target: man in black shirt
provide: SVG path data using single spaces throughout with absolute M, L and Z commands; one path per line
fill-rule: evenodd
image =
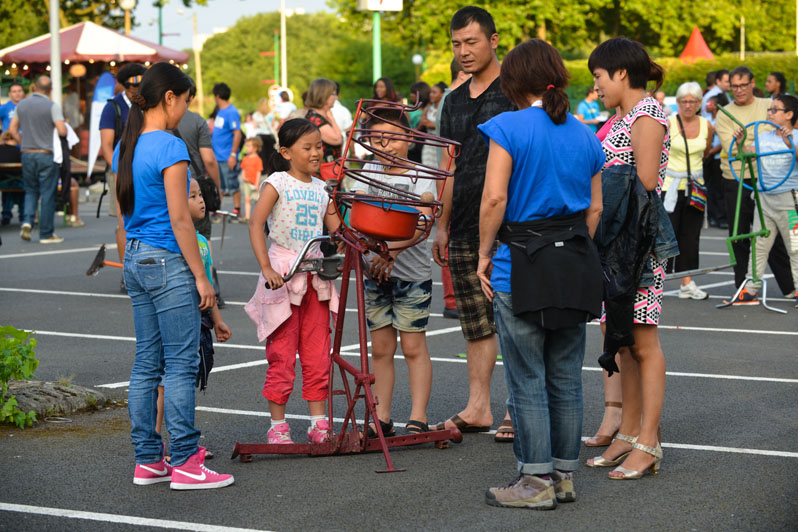
M 444 205 L 433 244 L 433 257 L 438 264 L 450 268 L 461 323 L 466 342 L 469 382 L 469 399 L 465 410 L 435 428 L 454 425 L 467 432 L 488 431 L 493 422 L 490 401 L 490 381 L 498 351 L 492 304 L 483 293 L 477 274 L 479 239 L 479 213 L 488 155 L 488 145 L 477 130 L 478 125 L 503 112 L 515 110 L 514 106 L 500 89 L 500 65 L 495 52 L 499 41 L 492 16 L 484 9 L 468 6 L 454 14 L 450 27 L 455 58 L 471 78 L 446 97 L 441 112 L 440 136 L 460 142 L 461 149 L 454 165 L 454 182 L 444 184 L 441 199 Z M 503 434 L 512 435 L 511 426 L 507 420 L 500 429 Z M 450 162 L 450 155 L 444 151 L 441 164 L 444 169 Z

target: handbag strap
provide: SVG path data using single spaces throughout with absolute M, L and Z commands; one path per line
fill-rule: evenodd
M 679 128 L 685 144 L 686 159 L 687 163 L 687 167 L 688 181 L 692 182 L 692 178 L 690 164 L 690 155 L 689 150 L 688 143 L 682 121 L 680 116 L 677 112 L 676 117 L 678 122 Z

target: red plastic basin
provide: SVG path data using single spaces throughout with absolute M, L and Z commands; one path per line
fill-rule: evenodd
M 353 199 L 350 217 L 350 224 L 352 228 L 366 235 L 379 240 L 394 241 L 407 240 L 413 237 L 417 228 L 420 211 L 410 206 L 399 204 L 393 204 L 387 201 L 357 199 Z

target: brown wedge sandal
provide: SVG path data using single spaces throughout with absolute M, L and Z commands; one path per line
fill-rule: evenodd
M 591 438 L 585 441 L 585 447 L 604 447 L 609 446 L 612 441 L 618 433 L 617 429 L 612 435 L 605 435 L 597 434 Z M 622 402 L 605 401 L 605 407 L 612 407 L 622 409 Z M 591 443 L 590 440 L 595 440 Z

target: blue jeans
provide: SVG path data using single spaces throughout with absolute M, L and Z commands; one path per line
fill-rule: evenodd
M 583 406 L 581 373 L 585 349 L 585 324 L 554 330 L 544 328 L 514 316 L 512 310 L 512 295 L 507 292 L 495 292 L 494 311 L 509 394 L 507 404 L 515 431 L 513 446 L 520 472 L 529 475 L 547 474 L 554 470 L 573 471 L 577 469 L 581 439 Z
M 54 163 L 52 154 L 42 153 L 27 153 L 23 152 L 21 156 L 23 181 L 25 191 L 24 222 L 33 226 L 38 202 L 41 196 L 41 209 L 39 219 L 39 224 L 40 239 L 49 238 L 54 232 L 54 217 L 56 205 L 56 193 L 59 174 L 59 165 Z
M 136 354 L 130 380 L 128 401 L 136 463 L 145 464 L 159 461 L 162 456 L 162 438 L 155 430 L 157 407 L 157 388 L 163 376 L 165 425 L 170 435 L 171 464 L 177 466 L 186 462 L 190 456 L 197 453 L 200 431 L 195 428 L 194 420 L 195 404 L 195 386 L 199 363 L 200 312 L 195 280 L 182 255 L 148 245 L 137 240 L 131 240 L 127 242 L 124 262 L 124 279 L 132 303 L 136 336 Z
M 25 196 L 24 192 L 20 192 L 2 191 L 2 220 L 10 222 L 13 216 L 13 206 L 18 204 L 18 216 L 21 223 L 24 219 L 24 200 Z
M 217 161 L 219 169 L 220 181 L 222 192 L 223 193 L 231 192 L 230 193 L 238 191 L 240 186 L 238 177 L 240 172 L 240 167 L 238 162 L 233 170 L 230 170 L 226 160 L 224 161 Z

